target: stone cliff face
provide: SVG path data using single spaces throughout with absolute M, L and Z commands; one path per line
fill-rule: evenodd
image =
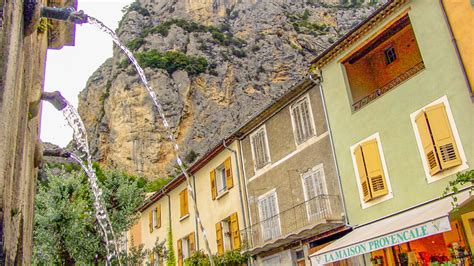
M 372 0 L 361 3 L 354 0 L 277 0 L 273 1 L 253 0 L 139 0 L 131 5 L 117 30 L 120 37 L 146 65 L 145 72 L 164 107 L 166 114 L 181 148 L 181 155 L 190 163 L 230 133 L 265 106 L 283 94 L 299 79 L 307 74 L 307 67 L 313 58 L 374 10 L 378 4 Z M 109 167 L 121 169 L 153 178 L 173 174 L 173 163 L 174 155 L 161 126 L 161 121 L 137 75 L 135 69 L 128 65 L 124 54 L 117 48 L 114 52 L 114 57 L 106 61 L 92 76 L 79 98 L 79 111 L 89 131 L 89 138 L 95 159 Z M 198 56 L 206 62 L 195 63 Z M 165 53 L 174 50 L 179 56 Z

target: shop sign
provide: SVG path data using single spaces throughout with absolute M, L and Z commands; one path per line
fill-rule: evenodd
M 368 253 L 388 247 L 411 241 L 432 235 L 448 231 L 452 230 L 451 229 L 448 217 L 445 217 L 432 221 L 399 231 L 381 236 L 359 243 L 348 246 L 341 249 L 334 250 L 317 256 L 311 257 L 311 261 L 312 265 L 319 265 L 333 262 Z M 363 230 L 362 228 L 357 230 Z

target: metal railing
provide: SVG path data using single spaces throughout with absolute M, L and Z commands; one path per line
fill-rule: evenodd
M 424 62 L 422 61 L 417 63 L 409 69 L 379 88 L 370 93 L 366 96 L 352 105 L 354 111 L 356 111 L 363 107 L 372 101 L 376 99 L 392 89 L 399 84 L 410 78 L 425 68 Z
M 306 229 L 310 229 L 319 224 L 327 223 L 329 221 L 341 221 L 343 213 L 342 204 L 339 195 L 320 195 L 302 203 L 296 205 L 277 214 L 267 219 L 253 223 L 246 229 L 241 230 L 241 236 L 249 248 L 261 246 L 268 242 L 272 242 L 281 237 L 291 234 L 296 234 L 302 230 Z

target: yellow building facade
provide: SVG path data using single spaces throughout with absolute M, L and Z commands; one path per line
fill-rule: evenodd
M 205 234 L 212 254 L 222 255 L 227 251 L 240 249 L 243 244 L 244 237 L 240 233 L 242 229 L 246 227 L 246 207 L 245 186 L 240 176 L 240 155 L 238 141 L 228 140 L 209 151 L 189 168 L 191 186 L 195 188 L 197 205 L 200 215 L 200 219 L 206 231 Z M 140 209 L 140 217 L 137 223 L 129 230 L 127 237 L 129 250 L 143 244 L 145 249 L 152 249 L 156 241 L 162 242 L 167 240 L 169 230 L 172 230 L 173 248 L 178 265 L 184 265 L 185 260 L 196 251 L 201 250 L 206 252 L 206 248 L 203 235 L 199 228 L 194 211 L 194 204 L 184 176 L 180 175 L 174 179 L 160 190 L 149 197 Z M 155 255 L 149 255 L 147 261 L 153 265 L 162 265 L 167 258 L 159 258 Z

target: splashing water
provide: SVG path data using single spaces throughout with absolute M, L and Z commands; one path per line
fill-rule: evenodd
M 183 175 L 185 176 L 187 184 L 187 188 L 192 199 L 194 204 L 194 208 L 196 219 L 198 223 L 203 236 L 207 253 L 211 258 L 211 253 L 205 230 L 202 224 L 197 206 L 193 187 L 191 184 L 190 178 L 179 156 L 179 147 L 173 133 L 167 120 L 162 106 L 158 100 L 156 94 L 150 85 L 141 66 L 140 66 L 130 50 L 121 42 L 115 32 L 109 28 L 100 21 L 93 17 L 88 16 L 89 23 L 96 26 L 101 30 L 106 33 L 112 38 L 113 42 L 121 48 L 135 67 L 144 85 L 154 104 L 157 109 L 162 120 L 163 125 L 166 131 L 168 138 L 172 142 L 174 151 L 176 156 L 176 161 Z M 215 264 L 212 259 L 210 260 L 212 266 Z
M 97 182 L 97 177 L 95 171 L 92 166 L 92 162 L 88 143 L 86 130 L 82 121 L 76 109 L 68 102 L 64 99 L 67 104 L 63 110 L 62 108 L 62 113 L 69 125 L 73 130 L 73 137 L 77 145 L 77 149 L 82 153 L 81 157 L 71 153 L 71 158 L 79 163 L 87 175 L 94 198 L 94 208 L 96 213 L 96 217 L 101 228 L 107 254 L 107 265 L 110 265 L 111 259 L 115 257 L 118 253 L 118 248 L 114 232 L 102 199 L 102 191 Z

